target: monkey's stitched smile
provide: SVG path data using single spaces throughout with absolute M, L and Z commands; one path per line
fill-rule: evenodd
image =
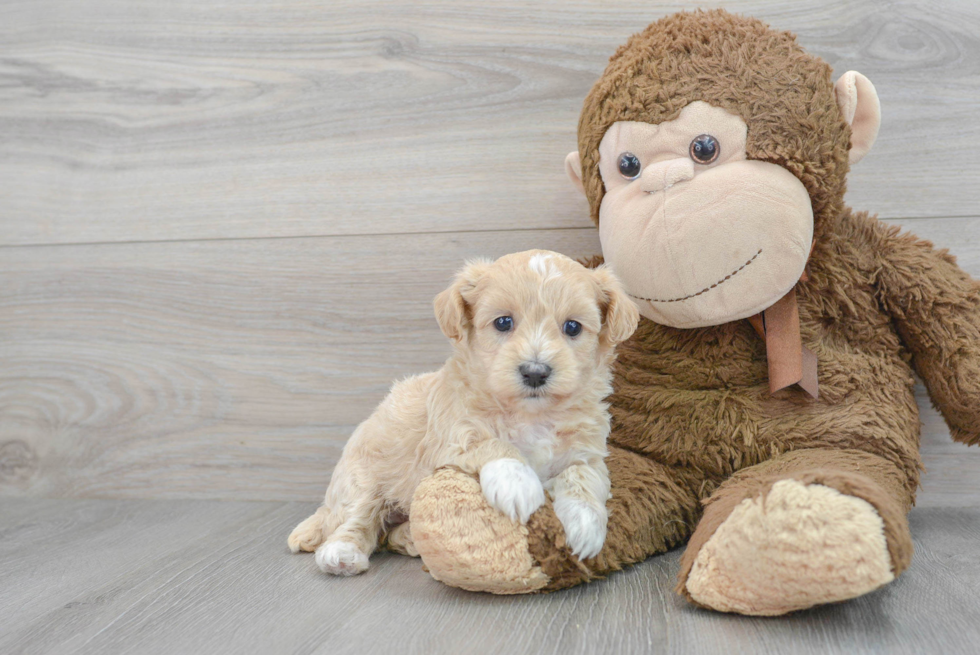
M 699 296 L 719 286 L 733 277 L 748 266 L 763 252 L 759 248 L 758 252 L 738 268 L 730 273 L 720 280 L 698 292 L 682 297 L 670 299 L 658 299 L 636 296 L 627 292 L 630 297 L 652 303 L 668 303 L 679 302 Z

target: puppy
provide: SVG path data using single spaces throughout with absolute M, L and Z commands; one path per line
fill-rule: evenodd
M 440 370 L 399 381 L 372 415 L 355 429 L 335 469 L 322 506 L 294 529 L 287 542 L 292 552 L 316 550 L 316 563 L 326 573 L 351 576 L 368 569 L 368 559 L 389 526 L 400 521 L 386 536 L 389 548 L 416 556 L 410 533 L 410 506 L 417 484 L 440 467 L 453 466 L 478 477 L 486 501 L 513 520 L 525 522 L 550 493 L 573 554 L 584 559 L 597 555 L 605 540 L 610 483 L 604 460 L 611 418 L 604 400 L 611 392 L 611 365 L 616 344 L 628 338 L 636 329 L 639 312 L 608 268 L 589 269 L 558 253 L 536 250 L 468 264 L 434 301 L 437 323 L 454 345 L 452 356 Z

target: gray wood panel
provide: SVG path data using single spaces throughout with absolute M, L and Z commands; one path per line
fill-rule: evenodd
M 0 651 L 7 653 L 323 653 L 327 655 L 362 653 L 603 653 L 973 653 L 980 634 L 980 613 L 976 601 L 980 586 L 980 509 L 913 509 L 910 518 L 917 548 L 910 570 L 886 588 L 856 600 L 774 619 L 725 615 L 694 609 L 672 592 L 681 551 L 674 551 L 601 581 L 551 595 L 500 597 L 470 593 L 440 585 L 422 571 L 420 560 L 392 555 L 376 555 L 367 574 L 345 580 L 321 575 L 309 555 L 289 555 L 284 535 L 313 508 L 307 503 L 7 499 L 0 506 Z
M 431 314 L 431 300 L 465 258 L 543 247 L 578 256 L 599 252 L 595 229 L 562 230 L 6 248 L 0 267 L 0 494 L 87 497 L 302 500 L 319 498 L 349 432 L 379 402 L 394 379 L 439 367 L 450 351 Z M 924 420 L 923 451 L 928 468 L 919 505 L 976 505 L 980 452 L 951 442 L 945 425 L 920 392 Z M 965 269 L 980 277 L 980 219 L 911 219 L 903 225 L 952 248 Z
M 797 32 L 803 44 L 842 72 L 855 67 L 871 77 L 881 96 L 884 119 L 878 146 L 852 174 L 849 199 L 854 206 L 890 217 L 972 216 L 980 205 L 980 127 L 976 89 L 980 83 L 980 5 L 973 0 L 898 2 L 883 0 L 811 3 L 758 0 L 717 2 L 609 3 L 593 0 L 539 2 L 444 0 L 422 4 L 402 1 L 221 2 L 134 0 L 11 0 L 0 6 L 0 245 L 355 234 L 586 226 L 585 205 L 563 177 L 562 157 L 575 146 L 574 132 L 582 100 L 618 44 L 654 19 L 683 7 L 722 5 Z

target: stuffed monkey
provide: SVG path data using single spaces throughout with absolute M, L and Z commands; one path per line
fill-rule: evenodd
M 919 480 L 919 417 L 913 393 L 914 373 L 919 374 L 958 442 L 980 442 L 980 286 L 957 267 L 951 255 L 843 204 L 846 173 L 874 143 L 880 119 L 876 92 L 865 76 L 849 71 L 833 84 L 829 65 L 801 49 L 792 34 L 773 30 L 757 20 L 715 11 L 674 14 L 654 23 L 620 47 L 585 101 L 578 129 L 579 150 L 566 161 L 572 178 L 587 197 L 606 259 L 646 317 L 633 337 L 619 348 L 611 406 L 613 426 L 607 463 L 613 485 L 605 547 L 585 562 L 573 556 L 549 501 L 523 526 L 496 513 L 483 501 L 477 481 L 454 470 L 439 470 L 419 487 L 409 517 L 414 544 L 434 578 L 459 587 L 498 593 L 550 591 L 588 581 L 685 543 L 677 591 L 699 606 L 743 614 L 773 615 L 859 596 L 889 583 L 909 565 L 912 547 L 907 518 Z

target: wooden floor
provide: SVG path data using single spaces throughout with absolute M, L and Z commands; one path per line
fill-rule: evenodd
M 596 653 L 975 653 L 980 622 L 980 566 L 980 508 L 913 509 L 910 519 L 917 549 L 912 568 L 891 586 L 851 602 L 769 620 L 696 610 L 672 592 L 681 551 L 674 551 L 596 583 L 550 595 L 503 597 L 469 593 L 441 585 L 422 571 L 420 560 L 388 554 L 373 557 L 370 571 L 356 578 L 332 578 L 319 573 L 310 555 L 289 555 L 282 536 L 309 512 L 307 504 L 213 501 L 62 500 L 30 499 L 0 506 L 3 530 L 0 545 L 0 606 L 4 627 L 0 635 L 0 652 L 9 653 L 293 653 L 482 653 L 588 655 Z
M 772 621 L 695 611 L 672 593 L 678 553 L 659 557 L 601 583 L 541 597 L 496 598 L 459 592 L 430 580 L 416 560 L 381 555 L 358 580 L 328 580 L 307 557 L 287 555 L 284 535 L 318 502 L 348 433 L 381 398 L 393 379 L 437 367 L 449 352 L 432 316 L 431 300 L 465 258 L 540 247 L 583 257 L 600 251 L 584 202 L 564 178 L 563 158 L 573 147 L 580 103 L 618 45 L 652 20 L 677 9 L 720 5 L 796 32 L 803 44 L 842 72 L 858 69 L 876 83 L 884 119 L 876 148 L 851 172 L 847 202 L 949 247 L 965 269 L 980 278 L 980 5 L 974 0 L 871 0 L 614 3 L 592 0 L 541 1 L 251 0 L 7 0 L 0 5 L 0 653 L 41 652 L 629 652 L 978 652 L 980 641 L 980 452 L 954 444 L 920 388 L 926 473 L 912 525 L 918 548 L 911 569 L 889 588 L 853 602 Z

